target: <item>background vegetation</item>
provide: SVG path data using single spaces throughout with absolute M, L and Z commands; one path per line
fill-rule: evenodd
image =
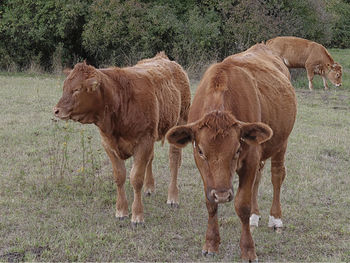
M 83 59 L 87 59 L 90 63 L 96 66 L 117 65 L 121 66 L 132 64 L 141 58 L 152 56 L 159 51 L 165 50 L 168 55 L 193 72 L 198 71 L 201 66 L 215 60 L 219 60 L 231 54 L 241 51 L 258 42 L 280 35 L 293 35 L 316 41 L 328 47 L 350 48 L 350 0 L 196 0 L 172 0 L 60 0 L 1 0 L 0 5 L 0 70 L 17 71 L 25 69 L 33 70 L 60 71 L 63 66 L 70 66 Z
M 114 218 L 116 193 L 111 164 L 101 145 L 98 129 L 92 125 L 82 125 L 78 123 L 60 121 L 53 118 L 52 109 L 61 96 L 63 77 L 55 75 L 14 73 L 0 73 L 0 168 L 0 261 L 16 262 L 21 261 L 62 262 L 71 261 L 108 262 L 112 261 L 187 262 L 219 261 L 228 262 L 240 260 L 239 240 L 240 234 L 240 224 L 232 202 L 219 206 L 220 229 L 222 240 L 219 254 L 214 258 L 204 258 L 201 254 L 207 222 L 207 216 L 201 179 L 193 159 L 191 147 L 185 147 L 183 154 L 183 162 L 179 172 L 180 208 L 174 210 L 166 206 L 167 186 L 170 179 L 168 163 L 168 142 L 163 147 L 157 142 L 153 165 L 156 182 L 156 194 L 150 197 L 144 197 L 145 228 L 131 229 L 130 218 L 121 222 Z M 350 187 L 350 102 L 350 54 L 349 49 L 330 49 L 332 56 L 344 66 L 343 87 L 324 92 L 322 80 L 318 75 L 315 79 L 315 91 L 309 92 L 305 71 L 300 72 L 299 78 L 293 78 L 298 100 L 298 112 L 296 124 L 290 137 L 286 158 L 287 176 L 283 185 L 281 197 L 285 229 L 282 234 L 275 233 L 267 227 L 269 212 L 272 200 L 272 188 L 269 162 L 264 171 L 259 193 L 259 204 L 262 215 L 261 226 L 253 232 L 258 257 L 261 262 L 350 262 L 350 201 L 349 197 Z M 132 186 L 127 178 L 126 193 L 130 204 L 133 197 Z M 190 90 L 195 91 L 197 83 L 192 83 Z M 132 160 L 128 160 L 127 169 L 129 173 Z M 237 189 L 237 176 L 233 186 Z

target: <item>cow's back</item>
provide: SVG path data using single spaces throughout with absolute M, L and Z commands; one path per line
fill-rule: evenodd
M 285 64 L 290 68 L 304 68 L 306 63 L 312 63 L 317 64 L 328 63 L 328 62 L 332 63 L 332 59 L 328 52 L 322 45 L 315 42 L 309 40 L 296 37 L 287 36 L 285 37 L 278 37 L 271 39 L 266 42 L 266 45 L 280 56 L 281 56 Z
M 212 105 L 214 97 L 207 94 L 213 94 L 211 82 L 213 78 L 220 79 L 225 79 L 226 87 L 222 92 L 224 109 L 231 111 L 238 120 L 246 122 L 256 122 L 260 121 L 269 125 L 272 129 L 274 133 L 273 137 L 267 142 L 263 144 L 263 155 L 264 159 L 269 158 L 287 139 L 294 125 L 296 114 L 296 104 L 295 93 L 293 88 L 286 73 L 288 70 L 282 61 L 275 61 L 280 59 L 266 50 L 263 44 L 259 44 L 254 46 L 245 52 L 226 58 L 223 62 L 216 64 L 209 68 L 202 80 L 197 90 L 190 109 L 189 121 L 192 122 L 198 119 L 206 112 L 213 110 L 208 106 L 203 109 L 203 105 Z
M 232 59 L 234 64 L 244 69 L 253 80 L 255 85 L 249 87 L 249 89 L 255 89 L 255 92 L 251 90 L 250 94 L 256 94 L 257 99 L 256 104 L 260 106 L 260 117 L 258 113 L 256 117 L 261 119 L 256 119 L 256 121 L 260 121 L 269 125 L 274 133 L 273 137 L 268 141 L 263 144 L 264 154 L 264 159 L 268 158 L 280 148 L 286 141 L 293 128 L 296 116 L 296 101 L 295 92 L 290 80 L 286 76 L 284 72 L 288 69 L 284 66 L 285 70 L 281 71 L 276 65 L 273 57 L 267 55 L 262 54 L 257 58 L 247 59 L 243 65 L 238 57 Z
M 157 101 L 158 113 L 158 139 L 162 139 L 168 130 L 180 122 L 182 124 L 187 121 L 188 113 L 190 105 L 191 99 L 189 84 L 189 80 L 187 75 L 180 65 L 173 61 L 170 61 L 162 51 L 153 58 L 140 61 L 139 63 L 130 69 L 136 72 L 139 78 L 145 79 L 144 83 L 149 83 L 151 89 L 154 94 Z

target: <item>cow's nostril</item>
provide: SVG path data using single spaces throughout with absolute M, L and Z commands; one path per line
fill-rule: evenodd
M 59 109 L 55 107 L 54 109 L 54 113 L 56 116 L 59 112 Z
M 230 190 L 227 200 L 227 202 L 230 202 L 231 201 L 233 196 L 232 195 L 231 191 Z

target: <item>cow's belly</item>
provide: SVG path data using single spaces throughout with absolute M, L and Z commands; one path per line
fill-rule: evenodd
M 288 57 L 283 57 L 283 61 L 285 65 L 289 68 L 305 68 L 305 61 L 299 61 L 294 58 Z
M 167 92 L 163 92 L 160 96 L 157 96 L 158 100 L 159 107 L 159 111 L 158 134 L 158 140 L 162 140 L 169 129 L 178 124 L 180 116 L 181 106 L 181 101 L 180 92 L 175 89 L 168 89 Z

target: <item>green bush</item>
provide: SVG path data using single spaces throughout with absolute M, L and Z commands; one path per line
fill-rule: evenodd
M 71 63 L 75 54 L 82 54 L 81 49 L 80 40 L 83 24 L 85 24 L 85 16 L 87 9 L 88 1 L 64 0 L 60 1 L 50 0 L 9 0 L 4 3 L 2 16 L 0 22 L 0 34 L 2 37 L 0 52 L 4 54 L 5 61 L 1 55 L 1 67 L 8 63 L 8 59 L 23 69 L 33 62 L 42 66 L 46 69 L 50 69 L 52 61 L 52 56 L 58 47 L 63 46 L 62 59 L 62 63 Z
M 333 15 L 334 24 L 332 28 L 332 37 L 331 46 L 341 48 L 350 48 L 350 1 L 333 0 L 329 2 L 329 10 Z
M 52 71 L 59 71 L 63 66 L 72 65 L 84 59 L 95 66 L 116 65 L 130 65 L 142 58 L 150 57 L 163 49 L 171 59 L 175 59 L 184 66 L 198 72 L 200 67 L 214 60 L 220 60 L 231 54 L 241 51 L 256 43 L 281 35 L 293 35 L 309 39 L 330 47 L 350 48 L 350 5 L 348 0 L 187 0 L 59 0 L 2 0 L 0 4 L 0 69 L 11 70 L 22 70 L 34 65 Z
M 97 64 L 119 64 L 133 64 L 141 58 L 152 56 L 159 51 L 164 50 L 169 54 L 173 48 L 174 42 L 180 32 L 181 25 L 174 14 L 174 10 L 168 6 L 154 6 L 134 0 L 129 1 L 111 0 L 104 0 L 102 1 L 95 1 L 90 8 L 90 15 L 88 23 L 84 26 L 83 39 L 83 45 L 89 54 L 95 58 Z

